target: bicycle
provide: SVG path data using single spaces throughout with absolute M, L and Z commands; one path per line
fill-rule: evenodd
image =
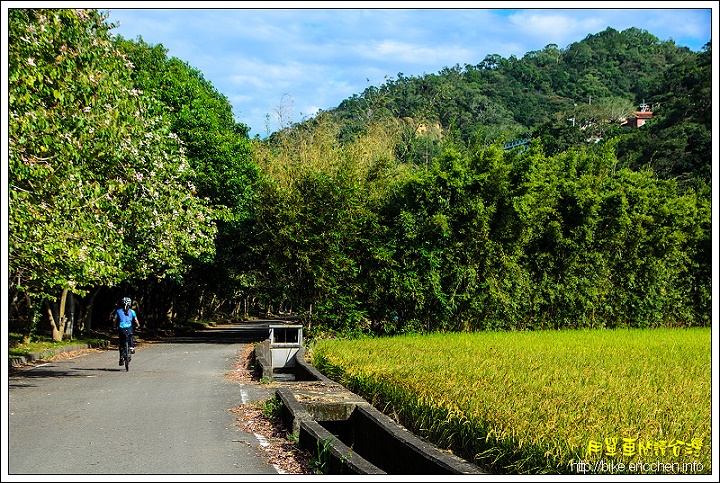
M 122 356 L 124 363 L 126 371 L 129 371 L 129 364 L 131 359 L 129 342 L 126 338 L 124 350 L 124 356 Z
M 120 361 L 124 364 L 126 371 L 129 371 L 129 364 L 132 359 L 129 340 L 132 335 L 126 333 L 125 337 L 124 346 L 120 346 Z

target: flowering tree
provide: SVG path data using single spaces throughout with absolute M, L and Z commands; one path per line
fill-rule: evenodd
M 69 291 L 82 295 L 94 287 L 115 285 L 127 279 L 160 276 L 181 268 L 184 258 L 212 251 L 215 230 L 211 208 L 195 194 L 192 170 L 187 162 L 182 144 L 159 115 L 161 110 L 157 101 L 131 86 L 130 75 L 133 66 L 111 42 L 109 32 L 113 25 L 105 23 L 106 15 L 94 10 L 49 9 L 10 9 L 9 14 L 9 270 L 11 290 L 26 294 L 37 321 L 41 304 L 45 300 L 55 341 L 70 333 L 63 306 Z

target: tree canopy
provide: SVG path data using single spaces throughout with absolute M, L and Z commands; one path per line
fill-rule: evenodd
M 82 295 L 96 286 L 112 286 L 127 280 L 161 276 L 182 269 L 184 258 L 213 252 L 215 230 L 211 206 L 194 191 L 195 174 L 187 161 L 181 141 L 159 114 L 158 100 L 135 88 L 130 77 L 131 62 L 112 43 L 105 17 L 95 10 L 9 9 L 10 40 L 9 51 L 9 269 L 11 288 L 39 300 L 55 300 L 66 290 Z M 63 330 L 61 322 L 56 320 L 54 332 Z

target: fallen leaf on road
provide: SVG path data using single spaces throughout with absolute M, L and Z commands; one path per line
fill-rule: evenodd
M 263 412 L 261 407 L 262 401 L 250 404 L 245 404 L 229 409 L 236 417 L 236 426 L 248 433 L 261 436 L 268 442 L 260 448 L 267 454 L 268 462 L 288 474 L 316 474 L 309 466 L 313 456 L 303 450 L 294 442 L 288 439 L 289 432 L 281 418 L 269 418 Z M 254 353 L 254 347 L 250 346 L 240 353 L 234 365 L 235 369 L 225 375 L 230 379 L 245 384 L 262 384 L 254 376 L 252 368 Z

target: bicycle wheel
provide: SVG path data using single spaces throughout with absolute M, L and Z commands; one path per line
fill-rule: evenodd
M 130 354 L 129 347 L 129 343 L 126 339 L 125 344 L 125 365 L 126 371 L 129 371 Z

